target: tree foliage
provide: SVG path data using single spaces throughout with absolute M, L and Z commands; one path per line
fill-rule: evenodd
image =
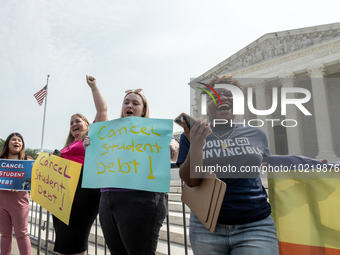
M 32 149 L 28 148 L 26 149 L 25 150 L 26 154 L 30 156 L 35 160 L 39 155 L 40 151 L 37 149 Z
M 5 142 L 5 140 L 1 139 L 0 140 L 0 152 L 1 152 Z

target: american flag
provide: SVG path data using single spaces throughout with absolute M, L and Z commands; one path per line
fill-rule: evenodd
M 45 97 L 47 93 L 47 84 L 46 86 L 36 93 L 35 92 L 34 96 L 36 99 L 39 105 L 40 106 L 41 106 Z

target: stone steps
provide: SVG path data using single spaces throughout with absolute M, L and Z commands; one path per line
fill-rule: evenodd
M 168 205 L 168 210 L 170 211 L 181 212 L 183 211 L 183 207 L 182 202 L 172 201 L 169 200 Z M 186 213 L 190 212 L 189 206 L 188 208 L 185 204 L 185 209 Z
M 181 202 L 181 194 L 179 193 L 169 193 L 168 196 L 168 200 L 171 201 Z
M 183 213 L 181 212 L 173 211 L 169 211 L 169 222 L 170 224 L 174 224 L 183 226 Z M 190 213 L 188 212 L 187 211 L 185 216 L 186 220 L 186 224 L 188 227 L 190 217 Z
M 171 243 L 170 250 L 171 255 L 183 255 L 185 254 L 185 250 L 184 245 L 177 244 L 175 243 Z M 168 247 L 167 242 L 163 240 L 159 240 L 158 243 L 156 255 L 168 255 Z M 193 253 L 191 247 L 188 247 L 188 255 L 193 255 Z
M 176 224 L 171 224 L 169 225 L 170 231 L 170 239 L 172 243 L 175 243 L 184 245 L 184 231 L 183 226 L 175 225 Z M 159 239 L 162 240 L 166 241 L 167 239 L 167 225 L 165 224 L 162 225 L 159 236 Z M 190 245 L 189 238 L 189 229 L 187 226 L 187 241 L 188 245 Z
M 182 190 L 180 186 L 179 187 L 171 186 L 170 188 L 170 192 L 169 195 L 170 193 L 174 194 L 178 193 L 181 194 L 181 190 Z

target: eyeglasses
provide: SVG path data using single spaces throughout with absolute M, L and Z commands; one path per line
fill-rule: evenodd
M 133 90 L 129 89 L 131 90 L 126 90 L 125 92 L 126 94 L 133 93 L 138 93 L 142 91 L 142 89 L 137 89 Z
M 227 97 L 232 98 L 233 96 L 230 90 L 226 90 L 226 91 L 216 93 L 220 96 L 220 98 L 224 96 L 225 97 Z M 216 94 L 214 93 L 212 93 L 213 96 L 215 100 L 218 100 L 218 98 Z M 212 97 L 208 97 L 208 100 L 212 100 Z

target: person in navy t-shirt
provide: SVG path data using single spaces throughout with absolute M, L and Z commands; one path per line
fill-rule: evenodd
M 210 123 L 213 123 L 213 119 L 226 119 L 229 123 L 213 127 L 197 121 L 190 131 L 184 120 L 184 132 L 181 136 L 179 154 L 177 163 L 180 167 L 180 178 L 190 187 L 194 187 L 200 184 L 204 172 L 214 169 L 218 178 L 228 184 L 215 231 L 211 234 L 192 212 L 190 219 L 190 240 L 194 254 L 248 254 L 274 255 L 279 253 L 274 221 L 270 215 L 272 209 L 267 201 L 267 195 L 259 176 L 259 170 L 262 163 L 270 153 L 266 134 L 258 128 L 247 126 L 242 123 L 236 123 L 233 113 L 233 100 L 231 92 L 223 88 L 216 88 L 222 102 L 222 106 L 216 96 L 217 106 L 212 99 L 208 97 L 207 110 Z M 230 76 L 216 77 L 208 85 L 223 84 L 231 84 L 241 88 L 241 84 Z

